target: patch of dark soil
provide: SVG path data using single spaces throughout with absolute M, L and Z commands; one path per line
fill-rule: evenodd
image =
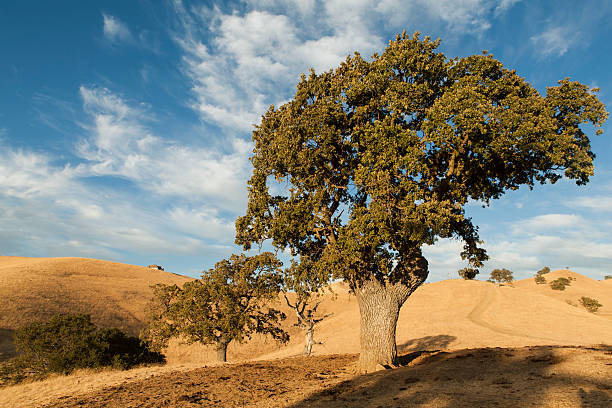
M 102 389 L 97 392 L 87 395 L 65 397 L 45 407 L 114 407 L 118 408 L 139 407 L 230 407 L 259 406 L 286 406 L 296 402 L 317 391 L 335 385 L 343 379 L 353 376 L 353 371 L 348 366 L 356 361 L 357 355 L 334 355 L 330 356 L 297 357 L 288 359 L 200 368 L 195 370 L 166 374 Z

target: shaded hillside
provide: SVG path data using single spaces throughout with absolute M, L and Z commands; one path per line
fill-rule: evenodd
M 191 278 L 144 267 L 99 260 L 82 258 L 26 258 L 1 256 L 0 264 L 0 353 L 4 351 L 5 356 L 11 354 L 11 331 L 35 320 L 45 320 L 57 313 L 90 313 L 94 323 L 104 327 L 118 327 L 133 335 L 137 335 L 143 326 L 144 312 L 146 304 L 151 297 L 150 285 L 161 282 L 181 284 Z

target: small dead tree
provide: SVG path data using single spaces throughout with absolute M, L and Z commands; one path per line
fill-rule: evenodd
M 309 297 L 305 298 L 298 296 L 293 304 L 288 298 L 286 293 L 283 293 L 288 306 L 295 311 L 298 321 L 295 325 L 301 328 L 305 331 L 305 345 L 303 354 L 308 356 L 311 355 L 313 344 L 324 344 L 321 342 L 316 342 L 314 339 L 314 328 L 316 324 L 333 315 L 333 313 L 329 313 L 317 318 L 316 315 L 317 309 L 322 301 L 318 301 L 313 306 L 309 307 L 309 303 L 313 300 Z
M 305 331 L 305 343 L 303 355 L 311 355 L 313 344 L 324 344 L 314 340 L 314 328 L 316 324 L 333 315 L 333 313 L 317 316 L 317 310 L 322 301 L 319 297 L 322 285 L 316 280 L 309 282 L 303 279 L 308 273 L 308 263 L 304 262 L 300 264 L 293 262 L 291 267 L 286 270 L 283 288 L 283 295 L 288 306 L 293 309 L 297 317 L 297 323 L 294 325 L 301 328 Z M 291 302 L 288 296 L 288 292 L 295 292 L 295 301 Z

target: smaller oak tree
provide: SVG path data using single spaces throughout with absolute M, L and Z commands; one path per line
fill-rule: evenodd
M 490 280 L 498 283 L 498 285 L 504 282 L 511 284 L 514 280 L 512 271 L 511 271 L 507 269 L 504 268 L 500 269 L 494 269 L 490 274 Z
M 478 273 L 479 273 L 478 269 L 465 267 L 467 268 L 458 269 L 458 274 L 462 279 L 467 280 L 473 280 Z
M 158 284 L 153 286 L 154 294 L 153 303 L 149 313 L 151 323 L 143 334 L 159 348 L 166 346 L 170 337 L 180 337 L 188 343 L 197 342 L 216 345 L 218 361 L 226 362 L 228 344 L 234 340 L 240 342 L 250 338 L 253 333 L 267 334 L 282 342 L 288 341 L 289 336 L 279 325 L 281 320 L 286 319 L 284 313 L 269 307 L 265 308 L 266 303 L 276 298 L 279 292 L 281 283 L 280 268 L 282 264 L 272 253 L 266 252 L 255 256 L 233 255 L 228 259 L 218 262 L 214 268 L 204 272 L 201 279 L 187 282 L 183 286 Z

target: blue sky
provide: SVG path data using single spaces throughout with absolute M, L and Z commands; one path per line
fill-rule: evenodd
M 289 100 L 301 73 L 312 67 L 318 72 L 330 69 L 355 50 L 366 56 L 382 50 L 388 41 L 404 30 L 442 39 L 441 49 L 448 57 L 472 55 L 486 49 L 542 92 L 564 76 L 601 89 L 600 98 L 608 107 L 612 105 L 612 3 L 606 1 L 432 0 L 263 0 L 222 2 L 140 1 L 23 1 L 2 3 L 0 17 L 0 254 L 20 256 L 85 256 L 143 265 L 157 262 L 173 272 L 195 276 L 238 249 L 233 243 L 235 218 L 246 209 L 246 180 L 250 177 L 251 131 L 268 106 Z M 553 269 L 567 267 L 596 279 L 612 273 L 612 144 L 607 123 L 603 135 L 591 139 L 596 157 L 596 175 L 586 188 L 565 182 L 512 192 L 485 209 L 474 203 L 466 209 L 478 225 L 491 259 L 478 277 L 485 278 L 493 267 L 508 267 L 520 278 L 529 276 L 546 264 Z M 444 279 L 465 265 L 459 258 L 461 242 L 445 239 L 425 250 L 430 266 L 430 281 Z

